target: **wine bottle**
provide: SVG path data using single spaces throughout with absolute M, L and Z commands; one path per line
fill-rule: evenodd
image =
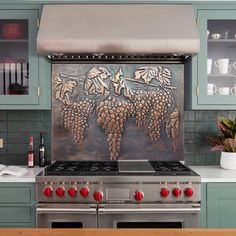
M 43 138 L 43 134 L 41 131 L 40 135 L 40 139 L 39 152 L 39 167 L 44 167 L 45 165 L 45 147 Z
M 29 143 L 28 158 L 28 167 L 31 168 L 35 166 L 35 155 L 33 149 L 33 138 L 31 135 L 29 138 Z

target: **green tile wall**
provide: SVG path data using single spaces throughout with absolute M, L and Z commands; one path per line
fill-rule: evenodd
M 46 159 L 49 164 L 51 157 L 51 148 L 50 144 L 51 126 L 51 111 L 0 111 L 0 138 L 4 138 L 4 148 L 0 150 L 0 163 L 9 165 L 12 164 L 27 164 L 28 136 L 30 135 L 34 136 L 34 148 L 37 158 L 38 154 L 39 137 L 40 131 L 44 132 L 46 149 Z M 190 165 L 212 165 L 219 164 L 220 153 L 210 152 L 211 147 L 207 143 L 206 137 L 209 135 L 213 135 L 217 134 L 216 121 L 218 117 L 223 116 L 234 118 L 236 117 L 236 111 L 185 111 L 184 132 L 184 141 L 185 145 L 184 150 L 186 163 Z
M 0 138 L 3 138 L 4 142 L 4 145 L 2 149 L 0 149 L 0 163 L 10 165 L 15 164 L 13 165 L 26 165 L 27 163 L 28 139 L 29 135 L 34 137 L 34 149 L 36 156 L 36 165 L 38 162 L 38 150 L 40 135 L 41 130 L 44 134 L 44 140 L 46 148 L 46 162 L 49 163 L 50 161 L 50 156 L 51 148 L 50 144 L 51 126 L 51 111 L 0 111 Z
M 185 156 L 185 160 L 188 165 L 218 165 L 220 158 L 220 152 L 214 152 L 210 151 L 211 147 L 208 143 L 206 137 L 208 136 L 212 136 L 218 133 L 216 122 L 218 118 L 223 116 L 228 117 L 234 119 L 236 116 L 236 111 L 185 111 L 184 132 L 184 143 L 185 145 L 184 150 Z

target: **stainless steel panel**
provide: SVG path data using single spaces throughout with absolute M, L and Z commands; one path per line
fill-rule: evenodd
M 189 227 L 194 228 L 199 227 L 200 223 L 200 204 L 105 204 L 103 205 L 99 205 L 98 212 L 98 227 L 110 227 L 117 228 L 117 224 L 120 222 L 130 222 L 135 223 L 136 221 L 138 225 L 139 222 L 180 222 L 184 228 Z
M 97 212 L 96 205 L 84 204 L 38 204 L 36 210 L 37 213 L 36 218 L 36 224 L 37 228 L 51 228 L 52 223 L 57 222 L 66 223 L 71 222 L 75 222 L 82 223 L 83 228 L 96 228 L 97 226 Z
M 130 194 L 130 189 L 128 188 L 107 188 L 106 191 L 106 200 L 108 201 L 112 201 L 116 200 L 120 201 L 125 200 L 129 200 L 130 198 L 131 192 Z
M 119 160 L 118 162 L 119 172 L 122 173 L 155 173 L 155 171 L 151 165 L 148 160 Z

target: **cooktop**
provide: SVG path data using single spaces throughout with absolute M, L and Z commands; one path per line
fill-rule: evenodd
M 158 175 L 163 176 L 190 175 L 198 175 L 186 166 L 180 162 L 176 161 L 158 161 L 136 160 L 120 160 L 118 161 L 56 161 L 51 165 L 45 168 L 44 175 L 47 176 L 74 176 L 97 175 L 138 175 Z

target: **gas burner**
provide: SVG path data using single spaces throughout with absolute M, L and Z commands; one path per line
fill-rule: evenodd
M 150 162 L 152 166 L 156 172 L 157 175 L 168 175 L 172 176 L 177 175 L 191 175 L 191 170 L 187 167 L 182 164 L 182 163 L 175 161 L 150 161 Z

